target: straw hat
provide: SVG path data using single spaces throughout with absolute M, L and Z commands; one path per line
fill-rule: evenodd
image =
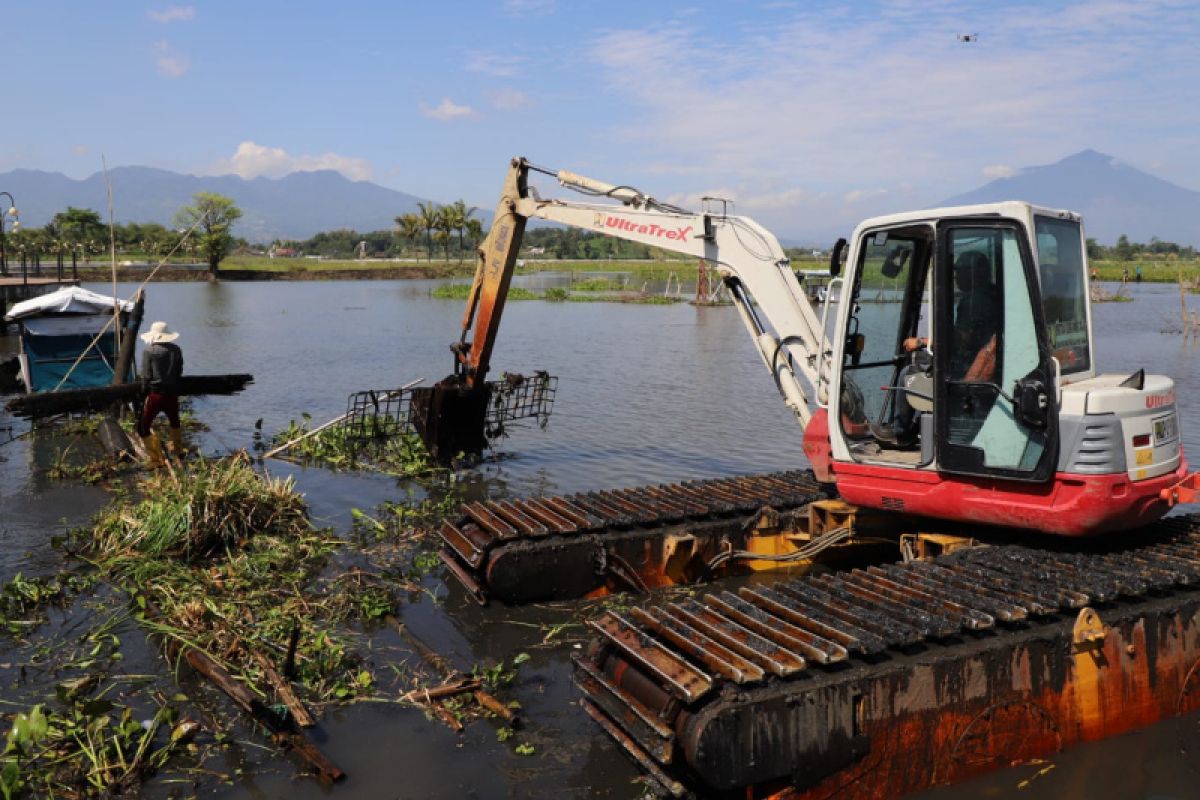
M 139 337 L 148 345 L 152 345 L 162 342 L 171 342 L 175 340 L 179 337 L 179 332 L 171 332 L 166 322 L 160 321 L 156 321 L 151 326 L 150 330 Z

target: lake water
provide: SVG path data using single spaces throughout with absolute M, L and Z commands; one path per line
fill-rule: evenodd
M 523 428 L 498 444 L 498 454 L 472 476 L 472 492 L 494 496 L 567 492 L 804 467 L 800 428 L 782 404 L 733 308 L 524 301 L 509 303 L 493 360 L 494 372 L 547 370 L 561 379 L 549 429 Z M 451 372 L 450 342 L 456 338 L 463 302 L 430 298 L 433 281 L 350 281 L 346 282 L 194 283 L 155 284 L 148 292 L 147 322 L 165 318 L 180 333 L 188 373 L 251 372 L 256 381 L 238 397 L 196 399 L 193 410 L 211 429 L 199 437 L 206 453 L 250 447 L 258 419 L 268 436 L 307 411 L 317 422 L 342 414 L 350 391 L 396 387 L 419 377 L 431 383 Z M 418 635 L 462 666 L 493 661 L 527 649 L 532 655 L 512 693 L 525 707 L 526 737 L 538 747 L 536 757 L 517 757 L 487 723 L 475 723 L 461 738 L 416 711 L 388 706 L 356 706 L 325 720 L 323 749 L 352 776 L 331 794 L 346 797 L 636 797 L 638 771 L 580 709 L 570 678 L 570 648 L 539 648 L 541 609 L 478 608 L 458 590 L 439 587 L 437 604 L 428 599 L 403 607 L 405 621 Z M 1017 783 L 1033 774 L 1029 767 L 996 773 L 969 785 L 930 793 L 930 797 L 977 796 L 1047 798 L 1067 796 L 1195 798 L 1198 775 L 1179 742 L 1196 740 L 1196 718 L 1187 718 L 1096 745 L 1079 747 L 1051 759 L 1056 768 L 1018 792 Z M 49 545 L 49 536 L 83 522 L 106 498 L 100 490 L 51 482 L 40 477 L 56 449 L 34 436 L 0 447 L 0 578 L 53 571 L 62 559 Z M 1179 321 L 1178 291 L 1169 285 L 1132 286 L 1135 302 L 1096 306 L 1099 367 L 1128 373 L 1140 368 L 1173 376 L 1178 383 L 1185 449 L 1200 454 L 1200 393 L 1199 348 L 1162 332 Z M 367 509 L 405 495 L 394 480 L 374 475 L 340 475 L 271 461 L 270 471 L 295 476 L 318 522 L 345 529 L 353 508 Z M 290 761 L 252 752 L 253 775 L 226 792 L 233 797 L 324 797 L 326 792 L 309 780 L 295 780 Z M 0 441 L 25 429 L 23 423 L 0 416 Z M 539 288 L 567 281 L 563 276 L 518 277 Z

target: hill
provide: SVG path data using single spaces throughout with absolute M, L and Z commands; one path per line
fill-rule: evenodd
M 233 232 L 252 242 L 268 243 L 275 239 L 306 239 L 319 232 L 347 228 L 362 232 L 392 229 L 396 216 L 415 211 L 420 198 L 364 181 L 352 181 L 335 171 L 296 172 L 279 179 L 258 178 L 247 180 L 237 176 L 193 176 L 148 167 L 128 166 L 109 170 L 114 196 L 114 215 L 117 223 L 152 222 L 170 225 L 177 209 L 190 203 L 193 195 L 203 190 L 231 197 L 244 212 Z M 0 174 L 0 186 L 15 196 L 23 225 L 38 228 L 69 206 L 94 209 L 107 219 L 107 199 L 103 172 L 79 181 L 58 173 L 20 169 Z
M 1122 233 L 1135 242 L 1148 242 L 1152 237 L 1185 245 L 1200 246 L 1200 192 L 1181 187 L 1125 164 L 1112 156 L 1086 149 L 1050 165 L 1028 167 L 1012 177 L 998 179 L 970 192 L 946 199 L 945 206 L 1018 199 L 1051 207 L 1069 209 L 1083 214 L 1087 235 L 1103 244 L 1114 244 Z

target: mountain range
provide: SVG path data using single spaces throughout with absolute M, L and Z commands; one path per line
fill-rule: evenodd
M 363 232 L 392 229 L 396 216 L 415 211 L 421 198 L 365 181 L 352 181 L 335 171 L 296 172 L 278 179 L 187 175 L 149 167 L 131 166 L 109 170 L 114 193 L 114 214 L 118 222 L 157 222 L 168 225 L 179 208 L 190 203 L 193 195 L 200 191 L 216 192 L 232 198 L 244 213 L 234 232 L 250 241 L 266 243 L 276 239 L 306 239 L 318 232 L 349 228 Z M 1017 199 L 1083 213 L 1088 236 L 1112 245 L 1122 233 L 1137 243 L 1155 238 L 1200 247 L 1200 193 L 1168 182 L 1094 150 L 1085 150 L 1048 165 L 1029 167 L 933 205 L 955 205 Z M 16 196 L 24 226 L 38 227 L 69 206 L 95 209 L 107 218 L 105 180 L 101 172 L 79 181 L 58 173 L 21 169 L 0 174 L 0 187 Z M 485 227 L 491 214 L 480 210 Z
M 1114 244 L 1123 233 L 1133 242 L 1146 243 L 1153 237 L 1182 245 L 1200 246 L 1200 192 L 1184 188 L 1137 169 L 1111 156 L 1091 150 L 1085 150 L 1049 165 L 1029 167 L 1012 176 L 995 180 L 977 189 L 945 200 L 945 206 L 1019 199 L 1040 205 L 1071 210 L 1082 214 L 1087 235 L 1103 244 Z
M 191 203 L 195 192 L 215 192 L 231 198 L 244 213 L 233 232 L 251 242 L 268 243 L 276 239 L 306 239 L 318 232 L 349 228 L 363 232 L 393 229 L 396 216 L 415 211 L 420 198 L 366 181 L 352 181 L 335 171 L 295 172 L 279 179 L 257 178 L 248 180 L 235 175 L 197 176 L 140 166 L 125 166 L 108 170 L 113 191 L 114 217 L 118 223 L 155 222 L 169 226 L 178 209 Z M 69 206 L 96 210 L 107 220 L 107 199 L 104 174 L 100 172 L 79 181 L 58 173 L 20 169 L 0 174 L 0 187 L 15 196 L 23 226 L 40 227 Z

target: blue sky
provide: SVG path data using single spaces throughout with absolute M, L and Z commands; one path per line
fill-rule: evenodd
M 703 194 L 734 198 L 737 209 L 791 239 L 877 213 L 926 206 L 1000 176 L 1092 148 L 1191 189 L 1200 189 L 1200 46 L 1200 5 L 1173 1 L 1069 3 L 977 2 L 625 2 L 621 0 L 497 0 L 490 2 L 292 2 L 90 3 L 8 1 L 3 9 L 5 114 L 0 169 L 41 168 L 81 178 L 109 166 L 141 164 L 190 173 L 277 177 L 297 169 L 330 168 L 422 197 L 492 207 L 509 157 L 517 154 L 694 207 Z

